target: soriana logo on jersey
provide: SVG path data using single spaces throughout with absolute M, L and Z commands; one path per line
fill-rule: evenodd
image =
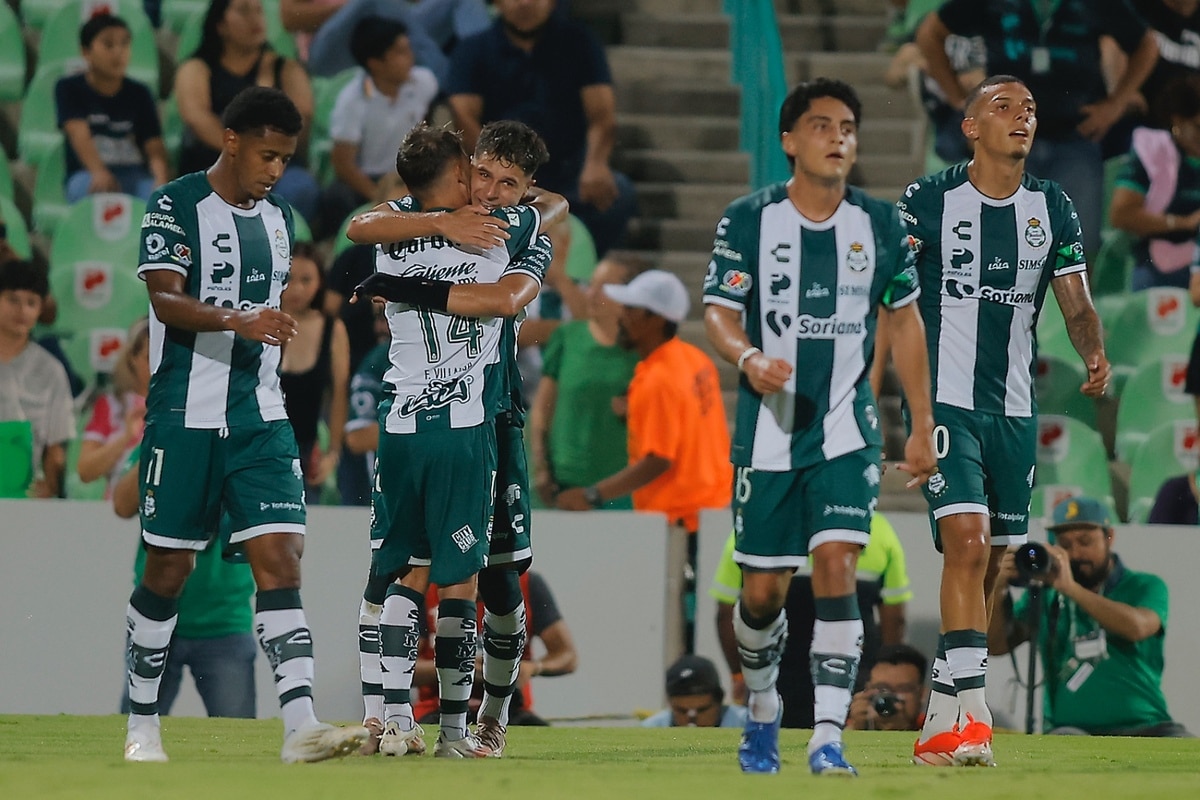
M 111 373 L 115 368 L 118 357 L 127 335 L 125 329 L 115 328 L 96 328 L 89 331 L 89 360 L 92 367 L 95 371 L 103 373 Z
M 1187 322 L 1187 310 L 1188 298 L 1186 290 L 1175 288 L 1153 288 L 1145 291 L 1147 306 L 1147 317 L 1152 332 L 1161 336 L 1175 335 L 1184 330 Z
M 1061 462 L 1068 452 L 1070 445 L 1070 434 L 1064 417 L 1053 415 L 1040 415 L 1038 425 L 1038 436 L 1037 457 L 1038 461 L 1047 461 L 1051 463 Z
M 74 264 L 75 271 L 74 290 L 76 302 L 80 307 L 91 310 L 101 309 L 112 300 L 113 288 L 113 266 L 107 262 L 91 261 L 81 261 Z
M 93 196 L 93 230 L 98 237 L 105 241 L 117 241 L 126 237 L 131 230 L 132 218 L 131 196 L 120 194 L 100 193 Z
M 1195 421 L 1185 420 L 1179 420 L 1174 423 L 1174 453 L 1178 462 L 1188 470 L 1193 470 L 1200 466 L 1200 432 Z
M 1176 402 L 1190 402 L 1190 396 L 1183 394 L 1187 375 L 1188 360 L 1181 356 L 1168 356 L 1161 359 L 1162 375 L 1162 391 L 1164 396 Z

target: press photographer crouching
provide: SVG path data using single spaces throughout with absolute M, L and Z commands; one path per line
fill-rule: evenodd
M 916 648 L 906 644 L 884 645 L 879 649 L 863 690 L 853 695 L 846 726 L 850 730 L 898 730 L 915 731 L 920 729 L 927 698 L 925 683 L 928 664 L 927 658 Z
M 1113 550 L 1114 531 L 1107 505 L 1091 497 L 1074 497 L 1055 506 L 1044 554 L 1033 542 L 1005 555 L 992 599 L 994 611 L 987 636 L 991 655 L 1004 655 L 1029 638 L 1030 597 L 1037 594 L 1040 608 L 1036 626 L 1043 676 L 1043 732 L 1056 734 L 1190 737 L 1188 731 L 1170 717 L 1161 687 L 1169 589 L 1159 576 L 1127 569 Z M 1044 585 L 1041 592 L 1027 592 L 1014 603 L 1008 598 L 1009 585 L 1022 583 L 1022 577 Z

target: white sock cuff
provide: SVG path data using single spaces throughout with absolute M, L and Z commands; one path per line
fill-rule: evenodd
M 484 620 L 485 626 L 501 635 L 512 635 L 524 630 L 526 626 L 526 610 L 523 602 L 509 613 L 502 615 L 497 615 L 485 609 Z
M 862 619 L 833 621 L 817 619 L 814 624 L 811 652 L 844 655 L 858 657 L 861 653 L 864 631 Z
M 963 647 L 948 650 L 946 656 L 948 668 L 951 678 L 962 678 L 977 677 L 986 673 L 986 665 L 988 652 L 986 647 Z

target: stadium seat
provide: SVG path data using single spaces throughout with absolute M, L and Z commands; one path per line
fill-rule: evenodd
M 115 368 L 117 356 L 127 336 L 127 328 L 112 326 L 80 329 L 64 333 L 60 337 L 60 343 L 72 369 L 90 390 L 97 386 L 103 376 L 107 379 Z M 146 314 L 148 303 L 144 287 L 138 287 L 142 300 L 142 317 Z
M 117 328 L 123 330 L 147 313 L 148 303 L 144 286 L 136 274 L 141 219 L 145 211 L 145 204 L 137 198 L 120 194 L 96 194 L 87 197 L 74 204 L 59 225 L 60 234 L 53 238 L 49 261 L 51 287 L 59 306 L 59 319 L 55 329 L 61 333 L 77 333 L 97 328 Z M 61 235 L 64 230 L 71 231 L 73 235 Z
M 1038 419 L 1038 436 L 1035 485 L 1041 487 L 1058 486 L 1078 487 L 1082 493 L 1111 501 L 1112 489 L 1107 456 L 1101 435 L 1079 420 L 1059 415 L 1040 415 Z
M 566 270 L 568 277 L 579 283 L 585 283 L 589 281 L 597 263 L 598 259 L 593 237 L 583 223 L 575 215 L 569 215 L 570 233 L 570 246 L 567 253 Z
M 1036 328 L 1038 348 L 1038 355 L 1050 355 L 1065 361 L 1078 357 L 1068 336 L 1061 310 L 1051 291 L 1048 291 L 1039 316 Z
M 1134 523 L 1146 521 L 1160 486 L 1169 478 L 1195 470 L 1200 466 L 1200 432 L 1194 419 L 1166 422 L 1154 428 L 1138 448 L 1131 462 L 1129 493 L 1129 521 Z
M 7 3 L 0 3 L 0 102 L 14 102 L 21 99 L 24 92 L 26 72 L 26 51 L 20 23 L 16 15 Z
M 1106 353 L 1116 372 L 1131 374 L 1140 366 L 1162 355 L 1185 354 L 1190 353 L 1200 317 L 1200 313 L 1193 308 L 1186 290 L 1173 288 L 1153 288 L 1136 293 L 1126 303 L 1120 314 L 1106 330 Z
M 29 259 L 33 255 L 28 231 L 25 220 L 20 211 L 15 204 L 9 197 L 0 195 L 0 217 L 5 223 L 7 227 L 7 239 L 10 246 L 17 255 L 24 259 Z
M 1083 422 L 1093 429 L 1097 428 L 1096 402 L 1079 391 L 1088 376 L 1079 357 L 1067 360 L 1051 355 L 1039 354 L 1036 367 L 1035 391 L 1039 412 L 1043 414 L 1064 415 Z
M 164 143 L 172 169 L 176 168 L 183 137 L 184 124 L 180 115 L 176 98 L 173 94 L 160 104 L 159 110 L 162 126 Z
M 310 226 L 304 218 L 302 214 L 297 213 L 293 214 L 295 232 L 295 242 L 307 242 L 312 243 L 313 237 Z
M 63 141 L 63 135 L 58 127 L 54 95 L 55 83 L 64 75 L 64 65 L 58 64 L 38 69 L 28 87 L 22 104 L 18 130 L 18 155 L 21 160 L 36 168 L 55 147 Z
M 61 137 L 53 149 L 38 166 L 34 185 L 32 219 L 34 229 L 46 235 L 52 235 L 57 225 L 66 215 L 69 209 L 65 196 L 66 167 L 65 162 L 65 142 Z
M 209 3 L 204 0 L 163 0 L 161 8 L 162 26 L 174 34 L 179 35 L 183 32 L 186 24 L 199 13 L 207 11 Z
M 1091 271 L 1091 290 L 1097 298 L 1105 296 L 1122 295 L 1130 291 L 1134 259 L 1132 249 L 1134 241 L 1130 235 L 1122 231 L 1108 230 L 1103 233 L 1100 251 L 1093 260 Z
M 1103 196 L 1102 233 L 1109 230 L 1109 212 L 1118 177 L 1124 169 L 1128 161 L 1128 155 L 1118 155 L 1106 160 L 1103 165 L 1104 174 L 1103 179 Z M 1089 259 L 1094 257 L 1089 253 Z
M 0 420 L 0 462 L 6 466 L 0 473 L 0 498 L 23 498 L 27 496 L 27 490 L 33 481 L 34 473 L 32 424 L 26 420 Z
M 1192 397 L 1183 393 L 1188 357 L 1185 353 L 1169 356 L 1163 356 L 1149 360 L 1128 378 L 1120 394 L 1116 420 L 1116 453 L 1118 458 L 1129 463 L 1150 432 L 1163 423 L 1175 420 L 1195 420 L 1195 405 Z
M 40 31 L 54 14 L 70 0 L 20 0 L 19 6 L 21 22 L 27 27 Z
M 280 14 L 277 0 L 264 0 L 263 5 L 266 14 L 267 32 L 267 40 L 274 51 L 288 58 L 296 59 L 298 55 L 294 40 L 284 28 L 280 20 Z M 175 63 L 179 64 L 191 57 L 199 45 L 202 36 L 204 19 L 207 12 L 207 4 L 197 9 L 181 30 L 175 55 Z
M 353 68 L 329 77 L 314 76 L 311 80 L 314 100 L 314 117 L 312 122 L 309 149 L 310 165 L 314 174 L 322 185 L 328 184 L 334 177 L 330 157 L 332 146 L 330 123 L 336 99 L 342 88 L 361 71 L 357 68 Z
M 10 199 L 14 199 L 14 187 L 9 163 L 7 157 L 1 146 L 0 148 L 0 196 Z
M 84 65 L 79 46 L 79 29 L 98 5 L 106 6 L 128 23 L 132 37 L 132 50 L 127 75 L 147 85 L 154 96 L 158 96 L 159 85 L 158 54 L 153 28 L 140 3 L 133 0 L 105 0 L 104 4 L 92 0 L 70 0 L 57 10 L 47 22 L 43 31 L 38 56 L 38 70 L 62 64 L 66 72 L 82 71 Z
M 367 203 L 356 209 L 348 215 L 339 228 L 334 240 L 332 253 L 330 257 L 331 262 L 344 250 L 355 244 L 345 236 L 352 217 L 369 210 L 374 207 L 375 203 Z

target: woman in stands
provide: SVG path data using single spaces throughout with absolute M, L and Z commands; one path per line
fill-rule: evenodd
M 290 280 L 281 298 L 281 310 L 291 315 L 296 321 L 298 333 L 284 349 L 281 366 L 281 380 L 287 412 L 297 440 L 309 504 L 319 501 L 321 488 L 329 476 L 335 474 L 342 449 L 343 436 L 348 414 L 349 362 L 349 341 L 342 320 L 323 313 L 324 293 L 324 273 L 312 244 L 302 243 L 295 246 Z M 323 412 L 327 413 L 329 436 L 327 445 L 323 450 L 318 443 L 318 424 Z
M 174 92 L 185 127 L 178 171 L 181 175 L 206 169 L 214 163 L 220 150 L 224 133 L 221 116 L 226 106 L 242 89 L 255 85 L 279 88 L 285 92 L 304 116 L 307 130 L 313 114 L 312 88 L 303 66 L 274 52 L 267 42 L 266 18 L 260 0 L 213 0 L 204 19 L 202 38 L 195 52 L 179 65 L 175 79 Z M 305 142 L 302 133 L 301 148 L 274 188 L 311 224 L 316 220 L 319 186 L 300 158 Z
M 1139 128 L 1134 131 L 1128 162 L 1117 180 L 1110 208 L 1111 225 L 1138 237 L 1133 251 L 1136 259 L 1131 288 L 1138 290 L 1158 286 L 1189 287 L 1189 269 L 1193 262 L 1194 240 L 1200 227 L 1200 75 L 1188 75 L 1171 82 L 1156 99 L 1162 105 L 1157 117 L 1170 120 L 1170 130 Z

